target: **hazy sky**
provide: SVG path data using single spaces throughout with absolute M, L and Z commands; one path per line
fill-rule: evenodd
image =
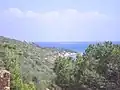
M 0 0 L 0 34 L 1 36 L 5 36 L 13 38 L 20 40 L 35 41 L 102 41 L 107 40 L 116 41 L 120 41 L 120 0 Z

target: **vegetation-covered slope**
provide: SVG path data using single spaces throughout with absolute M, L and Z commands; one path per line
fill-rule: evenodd
M 48 84 L 55 76 L 55 75 L 52 69 L 51 69 L 53 66 L 53 62 L 54 58 L 53 56 L 55 52 L 55 50 L 50 48 L 40 48 L 26 42 L 23 42 L 12 39 L 9 39 L 4 37 L 0 37 L 0 48 L 1 54 L 0 58 L 1 62 L 1 67 L 3 67 L 9 70 L 12 74 L 13 68 L 17 68 L 16 67 L 20 70 L 17 72 L 20 72 L 20 77 L 23 82 L 26 83 L 33 81 L 34 81 L 39 89 L 37 90 L 40 90 L 41 86 L 40 85 L 43 84 L 42 86 L 44 86 Z M 15 65 L 19 64 L 18 65 L 18 66 Z M 49 59 L 44 59 L 47 58 Z M 13 83 L 16 84 L 18 83 Z M 4 56 L 3 54 L 4 52 Z M 5 60 L 6 58 L 6 62 Z M 17 87 L 16 85 L 15 87 Z M 16 88 L 15 90 L 17 90 Z M 20 90 L 22 90 L 21 88 Z

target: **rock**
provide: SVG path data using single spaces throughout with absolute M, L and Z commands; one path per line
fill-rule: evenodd
M 0 70 L 0 90 L 10 90 L 10 72 L 6 70 Z

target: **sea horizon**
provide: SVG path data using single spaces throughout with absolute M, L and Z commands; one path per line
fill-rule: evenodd
M 95 42 L 34 42 L 41 47 L 48 47 L 53 48 L 51 47 L 57 48 L 61 48 L 71 50 L 77 52 L 84 52 L 87 47 L 91 44 L 95 44 L 99 42 L 99 41 Z M 111 43 L 116 44 L 120 44 L 120 41 L 114 41 Z

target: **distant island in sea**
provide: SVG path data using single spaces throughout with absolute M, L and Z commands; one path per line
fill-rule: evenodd
M 84 52 L 87 47 L 91 44 L 95 44 L 99 42 L 34 42 L 41 47 L 45 47 L 56 48 L 60 48 L 70 50 L 77 52 Z M 120 44 L 120 41 L 113 41 L 112 43 L 116 44 Z

